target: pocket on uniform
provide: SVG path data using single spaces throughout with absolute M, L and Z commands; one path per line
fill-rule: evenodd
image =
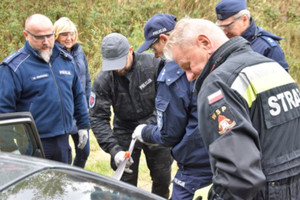
M 155 104 L 157 113 L 157 125 L 160 131 L 161 130 L 162 130 L 165 124 L 166 120 L 165 112 L 168 106 L 169 102 L 169 101 L 157 97 L 155 100 Z

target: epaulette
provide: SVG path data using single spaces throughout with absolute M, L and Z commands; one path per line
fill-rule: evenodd
M 11 54 L 4 59 L 1 64 L 7 65 L 8 66 L 14 71 L 16 71 L 20 65 L 22 63 L 31 55 L 27 53 L 26 53 L 20 49 L 19 50 Z
M 275 47 L 278 46 L 278 42 L 271 38 L 272 37 L 265 36 L 261 36 L 261 38 L 267 42 L 271 47 Z
M 166 71 L 165 66 L 161 71 L 157 79 L 158 82 L 164 82 L 166 80 L 166 76 L 165 71 Z

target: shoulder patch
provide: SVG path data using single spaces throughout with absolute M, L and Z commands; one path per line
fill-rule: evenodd
M 278 42 L 271 38 L 272 37 L 265 36 L 260 37 L 264 40 L 272 47 L 278 46 Z
M 211 117 L 212 120 L 216 122 L 217 128 L 216 126 L 217 131 L 221 136 L 231 130 L 235 125 L 236 127 L 236 120 L 234 120 L 234 117 L 229 109 L 226 105 L 224 105 L 216 109 L 215 110 L 212 114 Z
M 2 61 L 2 64 L 8 65 L 13 71 L 16 71 L 22 62 L 23 63 L 30 55 L 20 50 L 17 51 L 11 54 Z
M 209 104 L 212 104 L 220 100 L 224 97 L 222 92 L 223 91 L 219 90 L 218 91 L 211 94 L 207 97 L 208 99 Z
M 91 92 L 89 99 L 89 108 L 93 108 L 95 106 L 96 100 L 96 94 L 93 92 Z

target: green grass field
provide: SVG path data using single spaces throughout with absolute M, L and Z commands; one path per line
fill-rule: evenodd
M 85 169 L 89 171 L 96 172 L 96 173 L 110 177 L 113 175 L 114 171 L 111 169 L 110 164 L 110 155 L 105 152 L 100 148 L 92 131 L 90 131 L 90 155 L 86 164 Z M 151 192 L 151 179 L 149 175 L 149 171 L 147 167 L 145 159 L 144 154 L 142 154 L 139 168 L 139 172 L 138 187 L 146 191 Z M 197 191 L 195 196 L 201 195 L 203 200 L 206 200 L 209 187 L 205 187 L 207 188 L 204 188 L 199 191 Z M 177 166 L 176 161 L 174 161 L 172 167 L 172 176 L 173 178 L 177 170 Z M 73 152 L 73 156 L 75 155 L 73 142 L 70 138 L 70 143 L 72 147 Z M 172 190 L 172 183 L 170 186 L 170 190 Z

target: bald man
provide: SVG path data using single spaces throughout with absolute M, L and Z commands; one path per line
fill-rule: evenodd
M 26 40 L 24 47 L 13 53 L 3 60 L 0 66 L 0 113 L 19 112 L 27 111 L 31 113 L 35 121 L 44 148 L 45 158 L 68 163 L 68 148 L 69 150 L 68 135 L 72 128 L 72 121 L 74 115 L 79 131 L 80 147 L 84 147 L 87 141 L 89 124 L 87 106 L 84 98 L 84 94 L 81 88 L 79 79 L 75 71 L 75 68 L 72 63 L 72 57 L 67 54 L 56 46 L 55 43 L 53 24 L 49 18 L 40 14 L 34 14 L 26 19 L 25 26 L 23 33 Z

